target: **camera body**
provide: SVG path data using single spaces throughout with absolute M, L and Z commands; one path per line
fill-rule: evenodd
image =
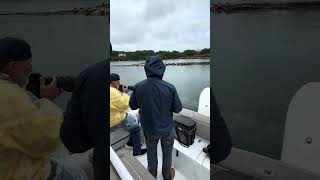
M 129 87 L 127 88 L 132 91 L 134 88 L 134 86 L 127 86 L 120 84 L 118 90 L 123 93 L 123 88 Z
M 42 78 L 42 75 L 39 73 L 33 73 L 29 76 L 29 80 L 28 83 L 25 89 L 29 91 L 39 98 L 41 98 L 40 95 L 40 78 Z M 57 84 L 57 88 L 60 88 L 64 90 L 64 91 L 71 92 L 74 90 L 75 86 L 75 78 L 70 76 L 57 76 L 56 79 Z M 44 78 L 45 82 L 45 85 L 47 85 L 51 83 L 53 79 L 52 77 L 46 77 Z

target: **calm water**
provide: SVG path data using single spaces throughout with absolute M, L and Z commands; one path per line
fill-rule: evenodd
M 210 85 L 210 65 L 189 65 L 187 66 L 167 66 L 163 79 L 174 85 L 175 85 L 184 108 L 190 109 L 196 111 L 197 111 L 198 107 L 198 102 L 201 91 L 206 87 Z M 110 73 L 117 73 L 120 75 L 122 84 L 129 85 L 133 85 L 146 78 L 143 66 L 127 66 L 116 66 L 122 64 L 138 64 L 144 61 L 131 61 L 129 62 L 111 62 L 110 67 Z M 175 62 L 190 62 L 209 61 L 207 60 L 194 59 L 184 60 L 180 60 L 177 59 L 173 60 L 165 60 L 164 63 Z
M 286 12 L 274 11 L 261 13 L 220 15 L 211 14 L 211 24 L 213 25 L 211 31 L 211 46 L 214 50 L 212 57 L 214 61 L 211 68 L 212 82 L 217 99 L 221 107 L 223 115 L 231 131 L 234 145 L 243 149 L 259 153 L 271 157 L 280 159 L 281 155 L 282 143 L 287 110 L 292 97 L 298 89 L 308 82 L 320 82 L 320 53 L 319 49 L 320 39 L 320 12 Z

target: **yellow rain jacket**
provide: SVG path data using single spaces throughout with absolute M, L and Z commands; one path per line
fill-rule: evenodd
M 48 176 L 50 172 L 50 164 L 49 157 L 53 151 L 57 148 L 60 143 L 59 136 L 60 126 L 63 118 L 61 110 L 53 103 L 45 99 L 41 99 L 34 102 L 24 89 L 9 81 L 0 79 L 0 180 L 45 180 Z
M 110 127 L 116 126 L 124 120 L 126 116 L 126 113 L 129 107 L 129 97 L 127 94 L 123 93 L 122 93 L 118 90 L 116 88 L 110 87 Z

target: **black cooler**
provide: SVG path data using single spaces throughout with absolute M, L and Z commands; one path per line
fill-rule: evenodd
M 194 143 L 195 136 L 196 132 L 196 123 L 192 118 L 181 115 L 179 115 L 174 118 L 176 134 L 177 134 L 177 139 L 182 146 L 188 147 Z

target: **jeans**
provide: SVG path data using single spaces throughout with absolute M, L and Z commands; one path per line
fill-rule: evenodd
M 133 154 L 140 154 L 141 152 L 141 144 L 140 131 L 139 120 L 137 116 L 133 113 L 132 112 L 128 112 L 126 118 L 119 124 L 109 129 L 111 130 L 109 131 L 113 131 L 117 129 L 121 128 L 125 130 L 130 132 L 129 143 L 132 143 L 133 145 Z
M 145 136 L 147 148 L 147 156 L 149 172 L 156 178 L 157 176 L 157 168 L 158 164 L 157 153 L 157 145 L 159 140 L 161 141 L 162 155 L 162 163 L 163 161 L 162 168 L 162 173 L 164 180 L 170 180 L 172 179 L 171 174 L 172 154 L 172 153 L 174 142 L 176 135 L 175 129 L 173 128 L 168 134 L 159 136 L 145 133 Z

